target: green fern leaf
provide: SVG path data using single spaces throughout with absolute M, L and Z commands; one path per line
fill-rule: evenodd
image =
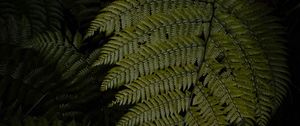
M 205 5 L 205 3 L 189 0 L 176 0 L 172 1 L 164 0 L 158 0 L 160 1 L 152 0 L 147 1 L 141 0 L 135 1 L 129 0 L 125 0 L 127 1 L 116 1 L 114 2 L 109 6 L 103 9 L 97 17 L 92 22 L 87 34 L 86 34 L 85 38 L 92 36 L 98 29 L 101 32 L 105 31 L 107 35 L 111 34 L 113 32 L 118 32 L 122 30 L 127 27 L 133 26 L 137 23 L 144 18 L 153 14 L 160 13 L 167 13 L 175 9 L 182 8 L 188 8 L 194 6 L 201 5 Z M 134 16 L 138 14 L 140 16 Z
M 170 116 L 178 113 L 165 114 L 164 110 L 155 110 L 155 113 L 150 113 L 158 102 L 154 99 L 174 90 L 193 91 L 189 97 L 190 101 L 188 104 L 189 108 L 184 110 L 181 114 L 184 118 L 184 125 L 255 125 L 266 126 L 287 93 L 287 83 L 289 83 L 289 75 L 286 60 L 287 53 L 284 44 L 285 40 L 280 36 L 284 34 L 282 26 L 278 25 L 278 19 L 270 16 L 270 9 L 261 4 L 244 0 L 212 0 L 191 2 L 159 0 L 155 1 L 138 1 L 128 0 L 126 1 L 117 1 L 103 10 L 93 22 L 86 37 L 92 36 L 98 30 L 110 34 L 115 33 L 106 44 L 93 54 L 92 60 L 98 55 L 100 59 L 94 62 L 94 66 L 112 64 L 117 64 L 108 73 L 101 86 L 102 91 L 126 85 L 116 95 L 116 101 L 119 105 L 136 104 L 130 111 L 122 117 L 119 123 L 121 125 L 159 125 L 157 121 L 162 121 L 161 124 L 166 123 Z M 195 67 L 191 73 L 197 72 L 197 74 L 180 74 L 175 72 L 178 68 L 186 70 L 188 63 Z M 183 80 L 180 85 L 171 76 L 181 75 L 177 78 Z M 177 123 L 181 126 L 181 119 L 175 119 L 170 125 Z M 168 11 L 163 10 L 168 6 L 173 6 Z M 191 3 L 195 4 L 188 7 Z M 142 12 L 138 14 L 134 12 Z
M 170 116 L 164 117 L 160 119 L 158 119 L 154 121 L 150 121 L 142 124 L 142 126 L 182 126 L 184 125 L 184 121 L 183 117 L 178 114 L 171 114 Z
M 196 37 L 177 37 L 179 38 L 174 38 L 168 41 L 155 43 L 146 45 L 141 48 L 139 52 L 129 55 L 128 58 L 122 60 L 117 63 L 120 67 L 116 67 L 109 71 L 109 74 L 105 78 L 102 85 L 101 90 L 106 90 L 110 88 L 115 88 L 137 79 L 140 74 L 142 76 L 152 74 L 156 70 L 165 68 L 169 66 L 175 66 L 191 64 L 198 63 L 200 64 L 203 56 L 204 51 L 203 42 L 200 38 Z M 163 64 L 159 62 L 164 62 Z
M 117 125 L 136 125 L 144 123 L 148 121 L 154 121 L 154 119 L 157 119 L 161 117 L 166 117 L 172 114 L 187 110 L 189 107 L 189 101 L 190 101 L 189 97 L 189 93 L 185 94 L 178 90 L 175 90 L 175 92 L 169 92 L 165 94 L 159 95 L 149 100 L 144 103 L 141 103 L 132 108 L 128 113 L 124 115 L 118 123 Z
M 201 35 L 205 26 L 207 26 L 205 22 L 207 22 L 209 18 L 209 13 L 211 6 L 200 7 L 204 10 L 208 10 L 204 12 L 196 8 L 192 7 L 184 9 L 180 9 L 176 10 L 169 14 L 165 14 L 163 13 L 154 15 L 147 18 L 143 20 L 135 27 L 129 27 L 128 29 L 124 29 L 123 31 L 112 37 L 110 41 L 101 48 L 100 52 L 100 56 L 99 60 L 94 63 L 94 65 L 105 64 L 112 64 L 120 60 L 125 56 L 132 53 L 136 52 L 140 46 L 148 42 L 154 43 L 155 42 L 174 37 L 178 35 Z
M 126 86 L 128 88 L 121 91 L 116 94 L 116 103 L 119 103 L 120 105 L 136 103 L 140 101 L 145 101 L 152 97 L 169 91 L 180 90 L 188 90 L 191 85 L 195 84 L 196 81 L 198 76 L 197 75 L 197 68 L 193 65 L 188 65 L 188 66 L 181 68 L 183 67 L 175 67 L 167 68 L 167 69 L 156 72 L 153 74 L 139 78 Z

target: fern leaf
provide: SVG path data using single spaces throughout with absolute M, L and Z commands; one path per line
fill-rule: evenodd
M 185 67 L 173 67 L 162 70 L 150 75 L 141 77 L 126 86 L 128 88 L 121 91 L 116 94 L 116 103 L 118 103 L 121 105 L 135 103 L 140 101 L 141 100 L 142 102 L 148 99 L 157 95 L 160 94 L 170 91 L 176 90 L 186 90 L 194 84 L 197 78 L 197 68 L 193 65 L 188 65 Z
M 207 22 L 209 18 L 208 14 L 211 8 L 211 6 L 202 7 L 205 12 L 201 11 L 197 8 L 192 7 L 185 9 L 180 9 L 176 10 L 169 14 L 157 14 L 149 17 L 141 21 L 137 26 L 132 29 L 132 27 L 123 30 L 123 31 L 112 37 L 110 41 L 101 48 L 100 52 L 100 56 L 98 60 L 93 65 L 106 64 L 112 64 L 121 59 L 125 56 L 132 53 L 136 52 L 140 46 L 148 42 L 152 42 L 151 43 L 170 38 L 175 37 L 178 35 L 201 35 L 203 27 L 207 25 L 202 22 Z
M 109 74 L 105 78 L 101 87 L 101 90 L 106 90 L 110 88 L 115 88 L 132 81 L 138 78 L 138 76 L 148 75 L 152 73 L 156 70 L 165 68 L 169 66 L 176 66 L 196 63 L 200 64 L 204 53 L 203 40 L 197 37 L 177 37 L 179 38 L 174 38 L 168 41 L 155 43 L 146 45 L 141 48 L 139 52 L 131 54 L 125 59 L 118 62 L 119 67 L 116 67 L 109 71 Z M 165 62 L 162 64 L 160 64 L 161 61 Z
M 217 66 L 211 64 L 205 63 L 204 62 L 203 67 L 201 70 L 207 70 L 209 73 L 206 77 L 204 81 L 204 85 L 207 85 L 210 90 L 210 93 L 218 98 L 220 98 L 220 103 L 221 105 L 226 104 L 225 110 L 230 113 L 227 116 L 228 121 L 231 123 L 240 121 L 245 117 L 252 119 L 254 119 L 255 111 L 254 113 L 253 103 L 252 99 L 241 99 L 242 96 L 254 98 L 255 97 L 252 93 L 247 93 L 251 88 L 244 86 L 239 86 L 240 84 L 234 81 L 233 78 L 220 76 L 218 73 L 222 68 L 222 66 L 215 67 Z
M 141 124 L 148 121 L 154 121 L 154 119 L 157 119 L 161 117 L 166 117 L 172 114 L 181 112 L 182 111 L 186 111 L 189 107 L 189 101 L 190 101 L 189 97 L 189 93 L 185 94 L 178 90 L 174 91 L 176 92 L 170 92 L 165 94 L 159 95 L 149 100 L 144 103 L 141 103 L 132 108 L 128 113 L 124 115 L 118 123 L 117 125 L 136 125 Z
M 272 80 L 273 72 L 265 68 L 272 68 L 272 64 L 271 66 L 267 59 L 271 56 L 269 52 L 263 51 L 266 45 L 270 42 L 276 43 L 276 40 L 268 40 L 269 42 L 260 40 L 264 34 L 262 29 L 260 33 L 255 34 L 251 27 L 256 27 L 262 25 L 259 19 L 267 13 L 262 13 L 262 15 L 256 15 L 251 11 L 245 12 L 249 17 L 249 15 L 253 17 L 249 22 L 251 22 L 254 24 L 247 24 L 246 18 L 240 18 L 227 14 L 222 11 L 216 11 L 216 24 L 220 27 L 224 28 L 224 31 L 217 31 L 220 33 L 224 32 L 224 37 L 222 34 L 222 40 L 218 41 L 223 41 L 225 49 L 228 53 L 228 57 L 230 62 L 242 63 L 247 69 L 243 72 L 233 70 L 233 73 L 238 73 L 236 78 L 239 78 L 241 76 L 251 76 L 252 79 L 248 80 L 248 84 L 250 81 L 252 84 L 252 89 L 249 87 L 247 88 L 255 91 L 255 94 L 257 98 L 255 102 L 256 110 L 256 114 L 260 116 L 254 120 L 259 125 L 266 125 L 268 121 L 271 117 L 273 103 L 270 97 L 281 97 L 276 95 L 275 90 L 273 84 L 266 80 Z M 237 55 L 229 52 L 235 48 L 230 47 L 229 49 L 229 45 L 225 45 L 224 39 L 225 34 L 231 39 L 227 42 L 232 41 L 232 45 L 236 46 L 242 55 Z M 276 29 L 277 25 L 271 23 L 275 20 L 271 20 L 269 23 L 270 25 L 268 27 Z M 240 7 L 241 1 L 240 3 L 228 4 L 230 6 L 236 6 Z M 246 83 L 245 78 L 241 79 L 237 80 Z M 238 60 L 237 57 L 242 57 L 244 61 Z M 273 36 L 278 36 L 281 32 L 275 32 L 279 34 Z M 285 92 L 284 86 L 281 90 Z M 272 35 L 268 34 L 267 36 L 269 37 Z M 234 65 L 233 67 L 235 70 L 236 68 Z M 226 5 L 225 3 L 220 6 Z M 246 35 L 250 33 L 250 36 Z M 277 41 L 281 39 L 277 39 Z
M 154 99 L 174 90 L 186 91 L 188 89 L 193 91 L 190 97 L 189 107 L 185 112 L 180 114 L 184 116 L 184 125 L 258 125 L 262 126 L 266 125 L 282 101 L 287 91 L 287 83 L 289 83 L 289 75 L 286 63 L 286 49 L 284 45 L 285 40 L 281 37 L 284 33 L 276 18 L 268 16 L 271 11 L 263 5 L 243 0 L 231 0 L 201 1 L 193 2 L 194 6 L 187 7 L 183 2 L 173 5 L 176 1 L 142 1 L 118 1 L 103 10 L 94 21 L 86 37 L 93 35 L 95 31 L 99 30 L 110 34 L 116 32 L 103 47 L 99 49 L 98 55 L 93 54 L 93 59 L 99 55 L 99 60 L 95 61 L 93 65 L 117 64 L 108 73 L 101 86 L 102 91 L 125 85 L 125 88 L 117 93 L 115 103 L 122 105 L 137 103 L 130 111 L 122 117 L 119 124 L 123 125 L 159 125 L 157 121 L 165 120 L 176 113 L 166 114 L 164 110 L 157 111 L 153 114 L 149 113 L 157 103 Z M 189 64 L 194 64 L 196 74 L 189 75 L 176 73 L 178 68 L 186 70 L 184 66 Z M 184 80 L 180 85 L 173 79 L 174 75 L 181 75 L 177 78 Z M 172 6 L 170 10 L 164 12 L 163 8 Z M 141 14 L 131 13 L 131 9 Z M 171 125 L 181 120 L 176 119 Z M 133 4 L 137 4 L 134 9 Z M 195 84 L 195 80 L 200 81 Z
M 252 26 L 250 24 L 248 28 L 253 37 L 254 36 L 255 36 L 255 40 L 260 42 L 259 43 L 260 48 L 264 48 L 263 51 L 264 58 L 268 60 L 268 66 L 264 67 L 267 68 L 271 69 L 270 76 L 271 77 L 267 79 L 274 80 L 269 84 L 274 87 L 274 91 L 273 91 L 275 94 L 274 99 L 276 100 L 272 101 L 278 106 L 280 105 L 284 95 L 284 94 L 288 93 L 286 91 L 288 88 L 286 84 L 287 83 L 289 83 L 289 77 L 288 68 L 286 62 L 286 58 L 281 56 L 287 56 L 286 52 L 285 41 L 284 39 L 280 37 L 283 34 L 284 28 L 283 28 L 275 23 L 278 19 L 273 17 L 271 18 L 267 16 L 264 16 L 271 12 L 267 11 L 262 11 L 264 7 L 260 7 L 263 5 L 258 5 L 248 7 L 253 9 L 245 9 L 242 11 L 244 11 L 248 10 L 246 15 L 237 15 L 237 17 L 242 18 L 245 20 L 241 20 L 244 24 L 248 23 L 246 21 L 250 22 L 254 22 L 256 23 Z M 255 16 L 258 18 L 253 18 L 249 19 L 245 17 Z M 259 11 L 260 12 L 259 19 L 257 14 Z M 269 32 L 269 31 L 273 31 L 274 32 Z M 283 82 L 280 80 L 284 80 Z M 276 50 L 273 49 L 276 48 Z M 261 66 L 260 69 L 262 69 Z M 265 13 L 260 13 L 263 12 Z M 255 32 L 258 31 L 260 32 Z
M 178 114 L 171 114 L 170 116 L 164 117 L 160 119 L 158 119 L 154 121 L 147 122 L 142 124 L 142 126 L 182 126 L 184 125 L 184 121 L 183 117 Z
M 283 33 L 283 28 L 275 23 L 278 19 L 273 17 L 267 16 L 265 16 L 269 13 L 270 13 L 269 9 L 265 9 L 266 7 L 260 4 L 250 4 L 252 5 L 246 7 L 240 6 L 233 9 L 228 6 L 223 6 L 221 3 L 222 7 L 228 11 L 233 11 L 228 13 L 233 13 L 237 18 L 242 19 L 243 24 L 248 25 L 248 29 L 250 34 L 255 37 L 256 41 L 260 41 L 259 43 L 262 49 L 263 48 L 267 48 L 263 50 L 265 54 L 264 53 L 265 57 L 269 60 L 269 66 L 272 67 L 277 67 L 284 68 L 280 71 L 286 73 L 284 74 L 280 73 L 275 71 L 277 70 L 272 68 L 273 80 L 277 80 L 279 76 L 283 76 L 285 79 L 281 78 L 287 82 L 289 81 L 286 68 L 287 66 L 285 62 L 287 60 L 283 57 L 278 57 L 278 55 L 276 54 L 283 55 L 287 55 L 285 49 L 286 51 L 286 47 L 284 46 L 285 40 L 278 36 L 285 33 Z M 245 14 L 238 13 L 241 11 L 245 12 Z M 253 25 L 249 25 L 249 23 L 254 23 Z M 284 88 L 285 84 L 281 83 Z M 247 18 L 249 17 L 256 17 L 254 18 Z M 278 48 L 275 51 L 274 48 Z M 276 62 L 282 62 L 277 64 Z M 256 15 L 259 13 L 261 15 Z M 274 32 L 269 32 L 269 31 L 273 31 Z M 278 66 L 279 64 L 282 66 Z
M 107 35 L 111 34 L 113 32 L 118 32 L 124 29 L 124 28 L 132 26 L 137 23 L 144 18 L 153 14 L 160 13 L 167 13 L 175 9 L 182 8 L 186 8 L 191 7 L 197 5 L 205 5 L 205 3 L 189 0 L 176 0 L 172 1 L 164 0 L 151 0 L 147 1 L 141 0 L 135 1 L 131 0 L 128 0 L 124 1 L 116 1 L 114 2 L 109 6 L 103 9 L 97 17 L 92 22 L 87 34 L 86 34 L 85 38 L 92 36 L 98 29 L 101 32 L 105 31 Z M 138 14 L 140 15 L 138 16 L 134 16 Z
M 189 111 L 188 109 L 185 119 L 186 121 L 186 125 L 202 125 L 206 126 L 215 125 L 228 125 L 228 122 L 226 121 L 225 112 L 221 111 L 225 108 L 220 105 L 219 103 L 220 99 L 216 97 L 210 96 L 209 95 L 211 94 L 208 88 L 205 88 L 201 83 L 197 83 L 197 84 L 194 89 L 193 94 L 194 92 L 195 96 L 192 101 L 192 106 Z

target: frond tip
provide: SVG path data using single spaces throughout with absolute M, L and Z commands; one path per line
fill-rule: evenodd
M 206 29 L 209 24 L 207 23 L 209 18 L 208 14 L 212 6 L 203 7 L 201 6 L 197 7 L 191 6 L 190 8 L 178 9 L 175 10 L 170 13 L 161 13 L 152 15 L 142 20 L 134 26 L 126 28 L 112 37 L 101 49 L 99 59 L 93 64 L 96 65 L 109 64 L 113 64 L 122 59 L 127 55 L 132 53 L 136 53 L 141 46 L 148 43 L 154 43 L 158 41 L 167 40 L 174 37 L 181 36 L 185 36 L 196 35 L 201 36 L 202 32 L 207 32 Z M 199 10 L 199 8 L 203 8 L 204 12 Z M 202 34 L 208 34 L 204 33 Z
M 151 15 L 168 13 L 173 10 L 175 10 L 179 8 L 185 9 L 186 8 L 188 9 L 193 7 L 197 8 L 201 8 L 206 7 L 207 4 L 203 2 L 199 1 L 189 0 L 171 0 L 173 1 L 167 0 L 134 0 L 136 1 L 130 0 L 125 0 L 127 1 L 121 0 L 123 1 L 119 0 L 114 2 L 99 12 L 100 13 L 96 17 L 92 22 L 85 37 L 86 38 L 87 38 L 95 34 L 96 31 L 105 32 L 106 32 L 106 36 L 114 32 L 119 32 L 123 30 L 128 27 L 134 26 L 142 20 L 147 17 L 151 16 Z M 198 10 L 194 10 L 196 11 L 190 11 L 191 13 L 198 12 L 202 12 Z M 203 11 L 210 10 L 208 9 L 203 9 Z M 203 14 L 207 14 L 209 13 L 205 13 Z

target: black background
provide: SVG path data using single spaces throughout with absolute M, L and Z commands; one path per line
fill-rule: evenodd
M 299 74 L 300 68 L 300 26 L 300 1 L 298 0 L 284 0 L 278 1 L 272 0 L 274 1 L 267 1 L 269 5 L 275 8 L 274 15 L 275 15 L 279 16 L 282 20 L 282 24 L 287 28 L 287 34 L 286 36 L 289 55 L 288 59 L 291 76 L 290 91 L 282 105 L 279 109 L 277 113 L 273 118 L 270 125 L 273 126 L 300 126 L 300 86 L 299 81 L 300 83 L 300 78 Z

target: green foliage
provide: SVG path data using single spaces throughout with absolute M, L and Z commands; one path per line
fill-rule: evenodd
M 0 1 L 1 9 L 1 35 L 0 44 L 1 46 L 0 59 L 0 125 L 7 125 L 26 126 L 37 125 L 67 125 L 71 120 L 75 121 L 69 125 L 97 125 L 102 120 L 95 121 L 93 116 L 99 113 L 104 113 L 104 110 L 92 111 L 92 109 L 98 109 L 95 100 L 101 98 L 97 86 L 95 83 L 95 76 L 99 77 L 96 69 L 91 68 L 88 59 L 89 55 L 81 54 L 78 49 L 82 40 L 77 32 L 74 36 L 69 30 L 65 30 L 61 25 L 64 21 L 63 8 L 58 1 L 43 1 L 37 0 L 25 1 L 19 0 L 17 1 Z M 59 124 L 54 120 L 60 120 Z M 91 106 L 92 102 L 96 105 Z
M 182 112 L 180 111 L 185 111 L 188 109 L 189 105 L 190 98 L 188 93 L 183 93 L 180 91 L 176 90 L 173 92 L 169 92 L 166 94 L 159 95 L 156 97 L 154 97 L 143 103 L 138 104 L 132 108 L 131 107 L 130 112 L 129 112 L 123 116 L 117 125 L 136 125 L 145 122 L 150 122 L 160 118 L 161 117 L 165 117 L 172 114 Z
M 157 14 L 153 15 L 138 23 L 136 27 L 130 27 L 121 32 L 117 33 L 117 35 L 113 36 L 110 41 L 101 48 L 100 52 L 101 56 L 98 61 L 95 65 L 102 64 L 110 64 L 114 63 L 122 58 L 126 55 L 136 52 L 140 46 L 149 42 L 153 43 L 159 41 L 169 38 L 179 36 L 177 35 L 183 36 L 193 34 L 198 35 L 202 33 L 200 32 L 208 27 L 208 23 L 203 23 L 207 17 L 204 12 L 198 11 L 200 10 L 196 8 L 190 7 L 185 9 L 175 10 L 174 13 L 168 14 Z M 188 13 L 192 11 L 194 13 Z
M 128 83 L 136 79 L 140 76 L 148 75 L 159 69 L 165 68 L 169 66 L 174 66 L 185 65 L 189 64 L 200 63 L 202 59 L 204 51 L 203 42 L 202 40 L 196 37 L 176 37 L 174 40 L 172 39 L 168 41 L 160 42 L 155 43 L 146 45 L 140 48 L 139 53 L 134 53 L 116 63 L 121 67 L 116 67 L 109 71 L 108 74 L 104 80 L 102 85 L 101 90 L 105 90 L 108 88 L 113 88 L 121 86 L 122 83 Z
M 203 126 L 220 125 L 253 125 L 266 126 L 285 98 L 290 81 L 287 63 L 287 55 L 284 36 L 285 32 L 278 18 L 271 16 L 271 9 L 258 2 L 243 0 L 118 0 L 114 1 L 82 0 L 17 0 L 13 1 L 5 0 L 0 2 L 0 97 L 0 125 L 27 126 L 85 126 L 108 125 L 143 125 L 147 126 L 164 125 L 199 125 Z
M 135 1 L 125 0 L 127 1 L 117 1 L 113 2 L 110 6 L 108 6 L 100 11 L 101 14 L 97 16 L 95 20 L 93 21 L 92 22 L 90 27 L 86 35 L 86 37 L 92 36 L 93 35 L 95 31 L 100 30 L 100 32 L 105 31 L 107 35 L 108 35 L 115 31 L 116 32 L 120 31 L 126 27 L 135 26 L 136 23 L 140 23 L 141 20 L 153 14 L 161 14 L 161 12 L 168 12 L 174 10 L 178 8 L 190 8 L 194 6 L 197 7 L 205 8 L 205 4 L 201 3 L 201 2 L 185 0 L 176 0 L 172 1 L 164 0 L 157 0 L 159 1 L 151 0 L 147 1 L 143 0 L 139 0 Z M 200 12 L 197 10 L 192 10 L 189 12 L 197 13 L 202 13 L 207 15 L 207 9 L 203 9 L 203 10 L 204 11 Z M 175 15 L 171 17 L 167 17 L 165 18 L 170 18 L 178 16 L 183 16 L 179 14 L 180 15 Z M 176 21 L 182 19 L 182 17 L 177 17 Z M 197 17 L 203 20 L 206 18 Z M 160 20 L 164 20 L 162 19 L 157 19 Z M 158 18 L 160 17 L 155 17 Z
M 78 30 L 81 33 L 85 33 L 90 24 L 90 22 L 94 19 L 97 14 L 99 10 L 103 8 L 113 0 L 62 0 L 61 3 L 65 10 L 65 12 L 67 15 L 67 21 L 66 25 L 69 25 L 70 27 L 70 28 Z
M 167 119 L 174 119 L 171 124 L 176 125 L 267 125 L 272 116 L 280 105 L 287 92 L 287 85 L 289 81 L 289 75 L 285 57 L 287 54 L 284 46 L 283 29 L 275 17 L 268 16 L 271 11 L 265 6 L 258 3 L 241 0 L 229 0 L 202 1 L 182 0 L 168 1 L 164 0 L 150 1 L 119 0 L 103 9 L 92 23 L 87 33 L 86 38 L 94 35 L 96 31 L 104 32 L 108 35 L 113 34 L 110 40 L 99 49 L 99 59 L 95 61 L 94 66 L 110 64 L 116 64 L 108 73 L 101 84 L 101 90 L 105 91 L 112 88 L 120 88 L 112 105 L 126 105 L 133 104 L 132 108 L 119 121 L 118 125 L 147 125 L 160 123 L 165 124 L 171 123 Z
M 51 51 L 57 48 L 63 48 L 56 45 L 45 48 L 39 48 L 47 51 L 47 49 L 54 53 L 46 53 L 40 52 L 38 56 L 36 51 L 29 49 L 22 49 L 10 46 L 5 46 L 2 48 L 9 56 L 1 58 L 1 89 L 0 93 L 1 103 L 1 113 L 5 118 L 0 120 L 7 125 L 13 125 L 10 121 L 11 118 L 17 118 L 16 120 L 22 120 L 28 116 L 33 114 L 34 115 L 43 116 L 48 119 L 56 118 L 58 117 L 62 119 L 67 120 L 74 118 L 82 118 L 86 112 L 86 108 L 79 108 L 79 106 L 87 106 L 86 104 L 96 98 L 99 98 L 97 87 L 94 83 L 95 79 L 91 74 L 93 74 L 93 70 L 87 68 L 88 64 L 84 62 L 83 57 L 71 51 L 67 52 L 67 48 L 62 51 Z M 43 54 L 49 54 L 44 56 Z M 20 114 L 16 114 L 17 111 Z
M 121 104 L 120 105 L 135 103 L 141 101 L 145 101 L 152 97 L 157 95 L 160 94 L 177 89 L 178 90 L 185 90 L 190 88 L 192 84 L 195 84 L 195 82 L 198 76 L 197 75 L 196 67 L 193 65 L 188 65 L 185 67 L 175 67 L 167 68 L 163 70 L 160 70 L 150 75 L 144 76 L 139 78 L 131 83 L 127 85 L 125 85 L 127 88 L 121 91 L 116 94 L 116 102 Z

